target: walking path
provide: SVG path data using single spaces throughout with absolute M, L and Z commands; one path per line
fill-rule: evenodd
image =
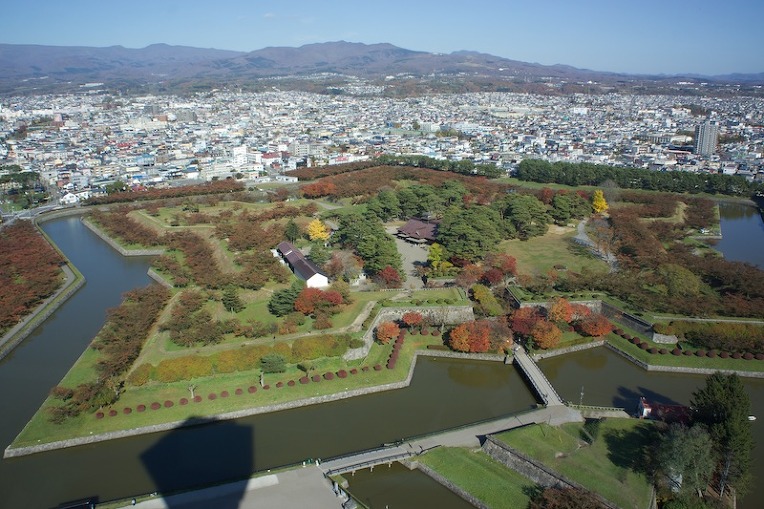
M 558 406 L 565 404 L 552 385 L 534 361 L 528 355 L 524 347 L 518 344 L 514 349 L 514 357 L 513 361 L 525 374 L 544 403 L 549 406 Z
M 531 424 L 546 423 L 552 425 L 557 425 L 569 422 L 579 422 L 583 420 L 581 414 L 576 410 L 563 405 L 554 405 L 534 410 L 453 430 L 400 442 L 397 445 L 375 449 L 337 458 L 321 463 L 320 467 L 326 475 L 350 472 L 383 464 L 387 464 L 419 454 L 440 446 L 453 447 L 480 447 L 482 437 Z
M 337 497 L 332 490 L 332 485 L 319 468 L 313 465 L 278 473 L 261 476 L 252 479 L 170 496 L 165 498 L 160 496 L 134 505 L 130 504 L 122 507 L 135 507 L 143 509 L 206 509 L 212 507 L 220 508 L 259 509 L 301 509 L 305 508 L 326 509 L 337 509 L 342 507 L 342 499 Z
M 573 240 L 589 248 L 592 253 L 601 258 L 608 263 L 611 272 L 615 272 L 617 269 L 617 260 L 614 254 L 609 252 L 603 252 L 597 248 L 595 244 L 588 235 L 586 231 L 586 226 L 589 220 L 585 219 L 578 223 L 577 228 L 577 233 Z

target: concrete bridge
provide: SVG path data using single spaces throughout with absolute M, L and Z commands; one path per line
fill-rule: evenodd
M 321 462 L 319 466 L 327 476 L 355 471 L 380 465 L 388 465 L 441 446 L 452 447 L 480 447 L 485 436 L 532 424 L 545 423 L 552 425 L 558 425 L 568 422 L 581 422 L 583 419 L 579 411 L 563 405 L 555 405 L 530 410 L 512 415 L 490 420 L 424 436 L 401 440 L 391 445 L 336 458 Z
M 528 355 L 524 347 L 518 344 L 514 349 L 514 354 L 513 363 L 518 366 L 530 382 L 534 389 L 545 405 L 550 406 L 555 406 L 564 405 L 564 402 L 552 385 L 537 365 Z

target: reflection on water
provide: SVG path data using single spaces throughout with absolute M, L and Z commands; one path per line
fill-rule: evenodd
M 380 508 L 411 509 L 419 508 L 466 509 L 474 507 L 425 474 L 417 470 L 410 471 L 400 463 L 393 463 L 390 467 L 383 465 L 375 467 L 373 472 L 368 470 L 358 471 L 353 475 L 345 474 L 349 481 L 349 491 L 359 500 L 372 509 Z
M 719 206 L 721 221 L 722 237 L 714 247 L 723 254 L 726 260 L 747 262 L 764 269 L 764 223 L 758 209 L 752 206 L 738 203 L 721 202 Z

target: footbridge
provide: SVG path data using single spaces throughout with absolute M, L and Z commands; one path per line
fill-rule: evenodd
M 564 402 L 555 389 L 534 361 L 530 357 L 522 345 L 516 345 L 514 349 L 514 354 L 513 363 L 518 366 L 525 375 L 544 404 L 548 406 L 557 406 L 564 405 Z
M 552 425 L 558 425 L 569 422 L 581 422 L 583 419 L 578 411 L 562 404 L 537 408 L 498 418 L 491 419 L 446 430 L 401 440 L 385 446 L 320 462 L 319 466 L 327 476 L 351 472 L 381 465 L 390 465 L 394 462 L 404 460 L 441 446 L 475 448 L 480 447 L 485 436 L 533 424 L 546 423 Z

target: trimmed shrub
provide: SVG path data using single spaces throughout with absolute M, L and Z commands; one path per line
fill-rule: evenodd
M 102 419 L 104 417 L 104 413 L 100 411 L 96 413 L 95 416 L 98 419 Z
M 363 366 L 362 369 L 363 372 L 368 372 L 369 370 L 369 366 Z
M 751 360 L 755 357 L 754 356 L 751 352 L 746 352 L 743 356 L 744 359 L 747 360 Z
M 658 353 L 658 349 L 656 347 L 652 347 L 648 349 L 648 352 L 651 354 L 656 354 Z
M 110 410 L 109 411 L 109 416 L 112 417 L 116 416 L 119 413 L 116 410 L 112 409 Z
M 706 351 L 702 349 L 700 349 L 695 352 L 695 354 L 696 356 L 701 357 L 705 357 L 706 355 Z
M 321 379 L 320 375 L 313 375 L 311 378 L 313 382 L 320 382 L 321 380 Z
M 282 383 L 284 382 L 280 381 L 276 383 L 276 388 L 282 388 L 284 384 Z
M 740 359 L 742 357 L 740 353 L 738 352 L 733 352 L 731 356 L 732 356 L 733 359 Z
M 270 385 L 269 384 L 265 384 L 264 386 L 263 384 L 263 388 L 264 390 L 268 390 L 270 389 Z
M 243 394 L 243 390 L 241 388 L 237 388 L 235 391 L 236 396 L 237 395 L 241 395 Z
M 758 360 L 764 360 L 764 353 L 758 353 L 755 355 L 755 359 Z
M 348 374 L 347 375 L 347 371 L 343 370 L 339 370 L 337 373 L 337 376 L 342 379 L 346 378 Z
M 641 341 L 640 339 L 636 337 L 632 337 L 630 340 L 633 344 L 638 345 L 642 342 Z
M 377 364 L 376 364 L 373 369 L 376 371 L 381 371 L 382 367 L 381 365 Z
M 436 329 L 431 332 L 431 336 L 435 337 L 436 336 L 440 335 L 440 332 Z
M 352 368 L 351 370 L 350 368 L 350 374 L 355 375 L 359 372 L 358 371 L 356 368 Z
M 299 379 L 300 384 L 305 384 L 309 383 L 309 378 L 306 376 L 304 376 Z
M 629 341 L 633 340 L 635 338 L 629 334 L 623 334 L 621 337 L 626 340 Z
M 613 330 L 613 331 L 616 335 L 623 336 L 624 332 L 622 329 L 618 328 L 617 328 Z
M 640 341 L 639 348 L 643 350 L 648 350 L 650 347 L 648 343 L 646 342 L 641 342 Z
M 186 398 L 184 397 L 179 400 L 180 405 L 184 406 L 188 404 L 189 400 Z
M 660 348 L 659 350 L 659 354 L 664 355 L 668 353 L 668 350 L 665 348 Z
M 728 352 L 724 351 L 721 351 L 719 355 L 721 358 L 726 359 L 730 357 L 730 354 Z
M 394 369 L 396 364 L 396 360 L 392 359 L 390 359 L 387 363 L 386 367 L 388 368 L 386 369 Z
M 220 395 L 224 398 L 229 397 L 229 392 L 225 390 L 223 391 L 222 391 Z
M 713 350 L 711 350 L 706 353 L 707 357 L 712 358 L 716 358 L 717 356 L 717 352 Z
M 166 408 L 170 408 L 174 406 L 174 402 L 170 400 L 166 400 L 164 403 L 164 407 Z
M 421 330 L 421 334 L 424 335 L 428 335 L 430 332 L 428 328 L 424 327 Z
M 125 407 L 123 410 L 123 414 L 128 415 L 132 413 L 132 408 L 128 407 Z
M 255 393 L 257 391 L 257 387 L 255 386 L 251 386 L 248 388 L 248 392 L 251 394 Z
M 324 376 L 324 379 L 329 380 L 333 380 L 334 378 L 334 373 L 330 372 L 326 372 L 323 376 Z
M 157 410 L 161 408 L 161 404 L 157 402 L 153 402 L 152 404 L 151 402 L 150 408 L 153 410 Z
M 684 350 L 682 355 L 689 356 L 693 355 L 693 353 L 695 353 L 690 350 Z
M 194 396 L 193 401 L 197 403 L 202 402 L 203 398 L 201 397 L 203 396 L 198 395 Z
M 211 393 L 208 395 L 208 399 L 211 400 L 213 400 L 217 399 L 217 394 L 215 393 Z
M 675 347 L 672 351 L 672 355 L 678 356 L 682 354 L 682 351 L 680 349 L 676 348 Z
M 289 380 L 287 383 L 288 386 L 291 387 L 295 386 L 295 381 L 293 380 Z
M 144 412 L 146 410 L 146 406 L 142 404 L 139 404 L 136 408 L 137 411 L 140 412 Z

